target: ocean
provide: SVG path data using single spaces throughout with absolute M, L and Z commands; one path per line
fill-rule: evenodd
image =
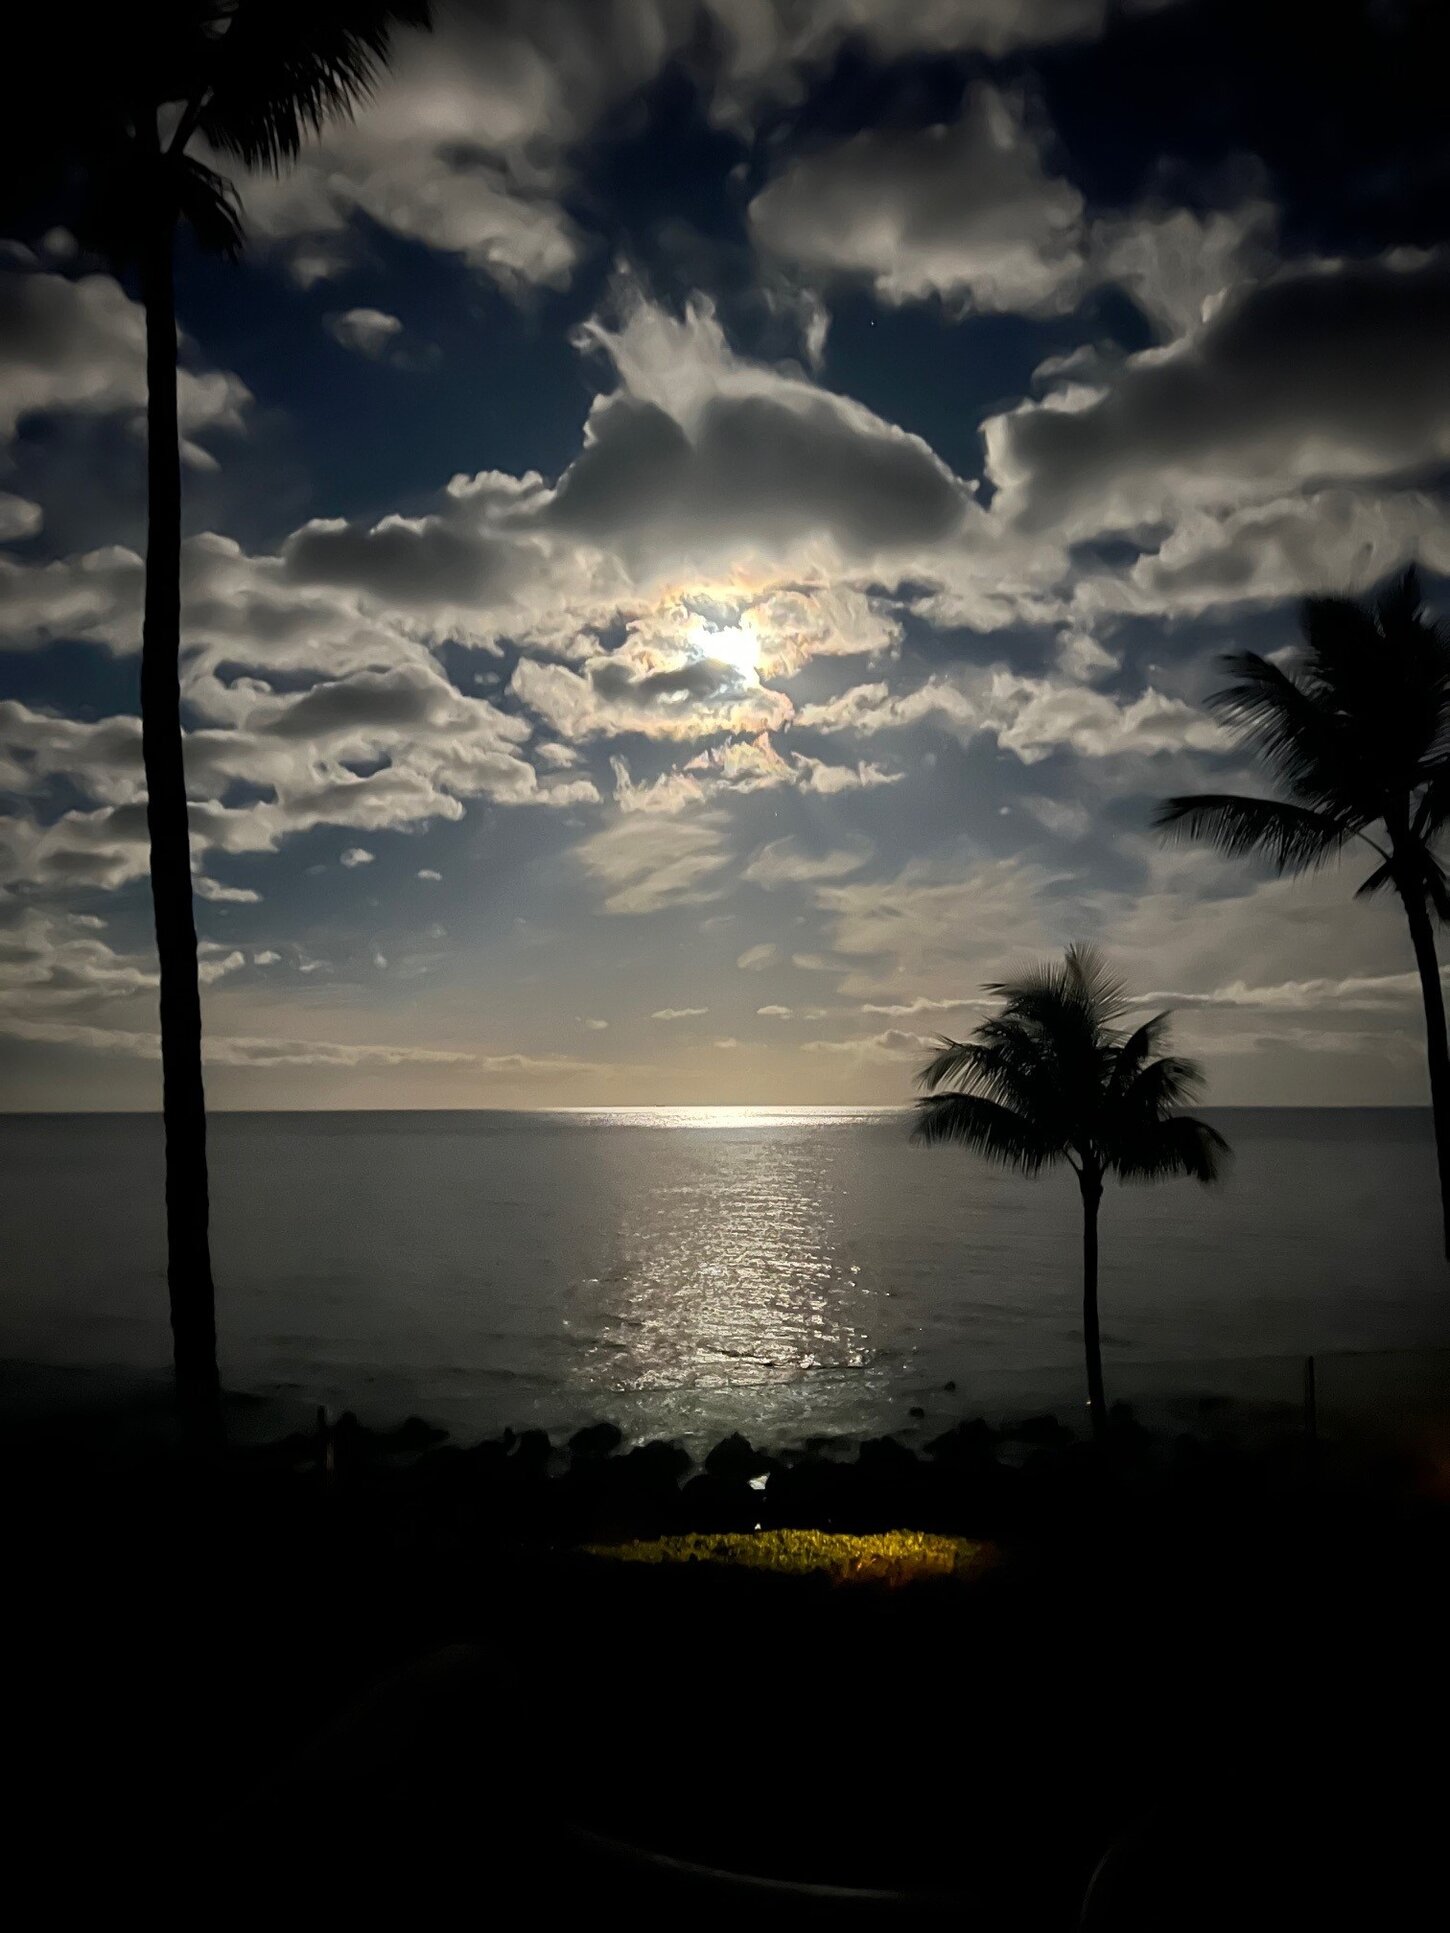
M 1031 1181 L 996 1172 L 959 1150 L 914 1147 L 901 1109 L 640 1109 L 557 1112 L 220 1114 L 211 1123 L 213 1242 L 224 1383 L 300 1421 L 319 1403 L 382 1423 L 421 1412 L 468 1440 L 507 1425 L 563 1431 L 609 1417 L 634 1436 L 669 1435 L 699 1443 L 738 1428 L 759 1441 L 931 1430 L 955 1415 L 1081 1405 L 1079 1199 L 1068 1171 Z M 1350 1370 L 1362 1351 L 1386 1361 L 1450 1344 L 1450 1273 L 1440 1253 L 1432 1130 L 1426 1110 L 1213 1110 L 1237 1157 L 1225 1186 L 1209 1191 L 1188 1182 L 1109 1190 L 1102 1213 L 1102 1313 L 1109 1397 L 1186 1403 L 1213 1394 L 1296 1403 L 1307 1353 Z M 156 1116 L 0 1116 L 0 1220 L 6 1249 L 2 1357 L 13 1363 L 160 1376 L 169 1358 L 163 1247 L 161 1129 Z

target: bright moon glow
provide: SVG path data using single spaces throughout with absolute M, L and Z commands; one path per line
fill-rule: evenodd
M 758 633 L 748 622 L 716 628 L 704 623 L 694 625 L 689 634 L 689 644 L 701 657 L 717 660 L 728 665 L 749 682 L 758 681 L 761 640 Z

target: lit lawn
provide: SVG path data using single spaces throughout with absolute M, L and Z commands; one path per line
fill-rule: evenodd
M 924 1579 L 961 1576 L 987 1567 L 993 1556 L 992 1545 L 950 1536 L 904 1530 L 862 1535 L 823 1532 L 811 1529 L 776 1529 L 743 1533 L 686 1533 L 645 1541 L 587 1547 L 589 1555 L 630 1563 L 660 1565 L 705 1564 L 766 1571 L 793 1576 L 821 1575 L 838 1584 L 865 1583 L 899 1586 Z

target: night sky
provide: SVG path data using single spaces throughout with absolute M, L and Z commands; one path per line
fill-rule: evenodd
M 1206 1065 L 1218 1103 L 1420 1102 L 1423 1027 L 1405 925 L 1393 906 L 1353 901 L 1350 869 L 1295 882 L 1151 834 L 1152 805 L 1167 792 L 1264 789 L 1202 709 L 1224 649 L 1292 650 L 1305 591 L 1360 592 L 1418 560 L 1431 606 L 1450 613 L 1450 170 L 1443 8 L 1351 0 L 1309 9 L 1186 0 L 455 0 L 431 37 L 407 37 L 373 103 L 279 180 L 242 178 L 251 244 L 239 268 L 181 252 L 186 513 L 184 666 L 211 1100 L 222 1107 L 901 1101 L 936 1035 L 975 1025 L 981 985 L 1074 938 L 1094 938 Z M 0 293 L 0 1107 L 155 1106 L 155 992 L 136 703 L 145 512 L 142 311 L 51 207 L 16 212 Z

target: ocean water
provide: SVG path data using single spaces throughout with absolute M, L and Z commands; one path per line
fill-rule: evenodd
M 608 1416 L 632 1432 L 704 1439 L 739 1427 L 760 1440 L 870 1433 L 972 1412 L 1080 1403 L 1079 1200 L 1069 1172 L 1030 1181 L 994 1172 L 959 1150 L 914 1147 L 901 1110 L 634 1109 L 628 1111 L 219 1115 L 212 1121 L 213 1235 L 224 1381 L 303 1416 L 319 1401 L 381 1422 L 418 1410 L 466 1437 L 508 1425 L 567 1429 Z M 1102 1307 L 1110 1396 L 1217 1391 L 1297 1401 L 1305 1353 L 1424 1350 L 1450 1345 L 1450 1275 L 1440 1254 L 1429 1114 L 1408 1110 L 1217 1110 L 1237 1157 L 1224 1187 L 1109 1188 L 1102 1215 Z M 167 1364 L 160 1121 L 152 1116 L 0 1116 L 0 1219 L 5 1249 L 1 1357 L 26 1363 L 156 1372 Z

